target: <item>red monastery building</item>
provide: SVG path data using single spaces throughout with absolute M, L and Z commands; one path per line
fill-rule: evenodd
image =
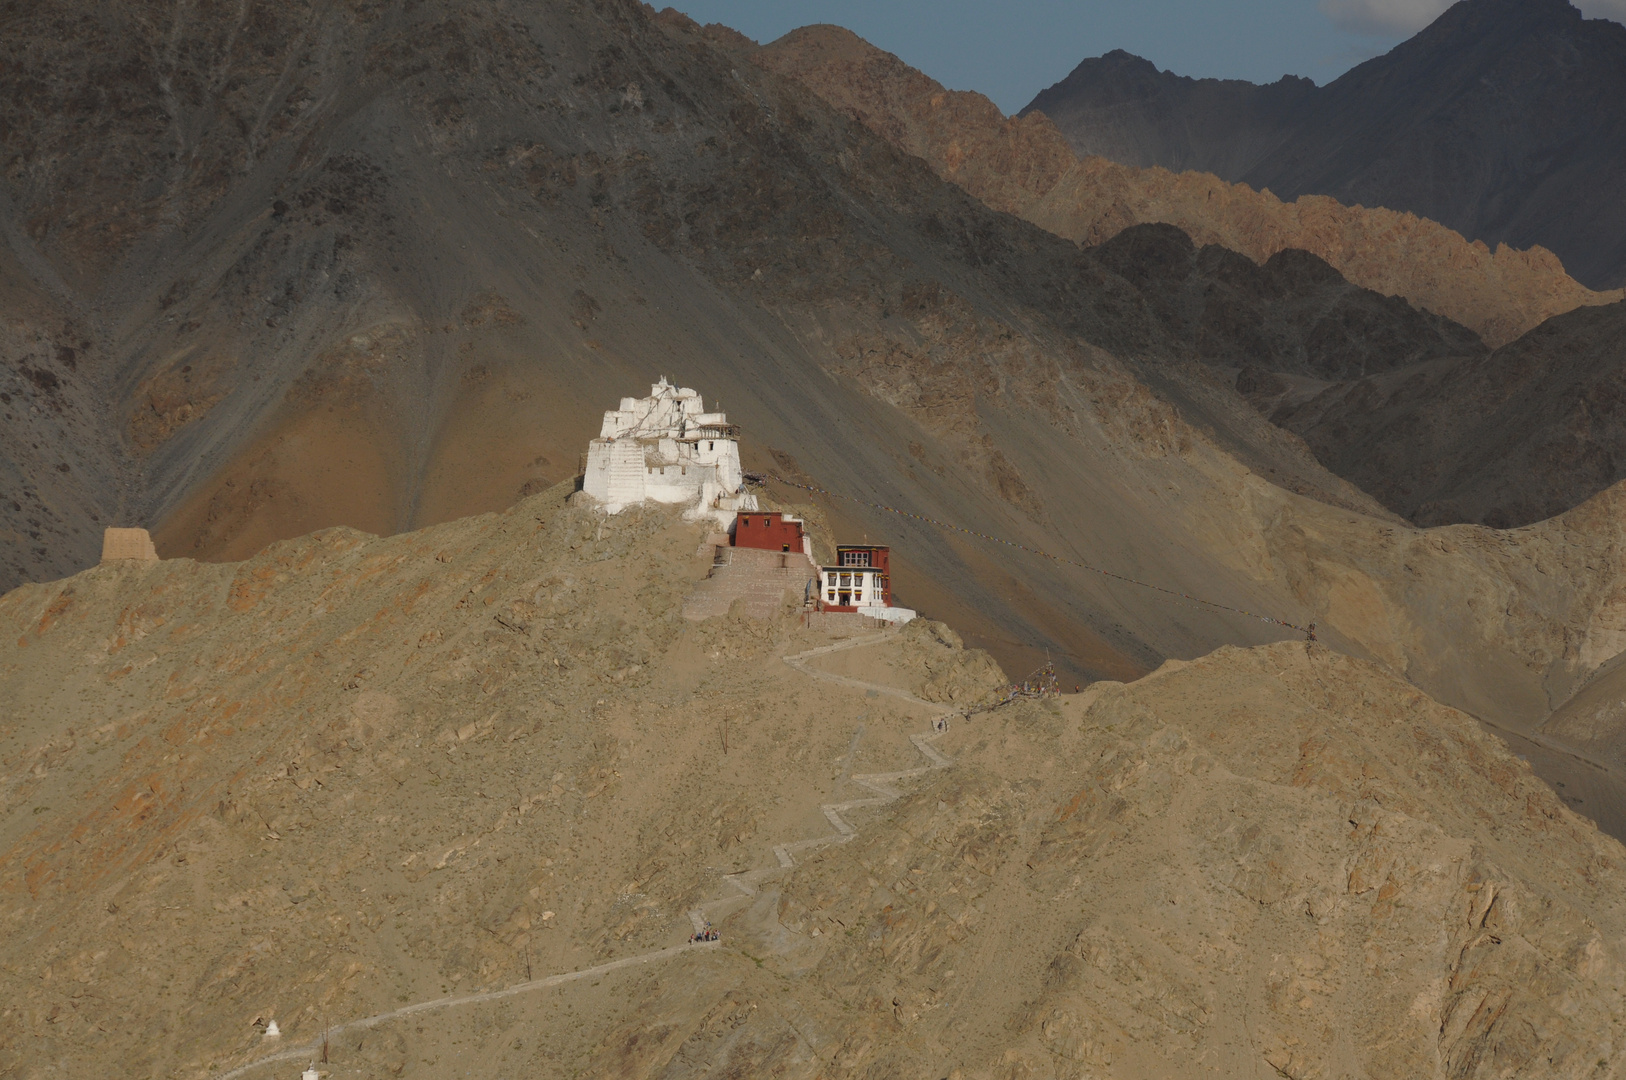
M 779 512 L 741 511 L 737 513 L 729 546 L 740 554 L 719 565 L 737 576 L 743 566 L 759 564 L 767 556 L 745 556 L 745 551 L 777 552 L 777 571 L 786 573 L 793 561 L 807 576 L 807 605 L 817 611 L 857 613 L 892 623 L 905 623 L 917 615 L 913 610 L 893 607 L 889 563 L 889 547 L 880 545 L 838 545 L 835 566 L 819 567 L 813 561 L 810 536 L 803 519 Z M 789 558 L 793 553 L 808 560 Z
M 777 512 L 739 512 L 736 517 L 733 546 L 781 552 L 800 552 L 812 557 L 803 519 Z

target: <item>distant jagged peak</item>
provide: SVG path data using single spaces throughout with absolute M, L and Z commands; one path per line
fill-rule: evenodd
M 1450 6 L 1437 18 L 1409 41 L 1422 42 L 1463 33 L 1478 35 L 1490 30 L 1524 32 L 1534 25 L 1553 26 L 1577 25 L 1585 20 L 1583 13 L 1568 0 L 1460 0 Z
M 1390 50 L 1356 66 L 1329 85 L 1359 83 L 1366 74 L 1419 65 L 1426 68 L 1433 65 L 1445 72 L 1465 61 L 1470 63 L 1494 60 L 1498 55 L 1523 48 L 1534 41 L 1594 30 L 1582 12 L 1566 0 L 1458 0 L 1425 27 Z M 1626 36 L 1626 27 L 1617 26 Z
M 1075 154 L 1065 137 L 1042 111 L 1026 111 L 1009 118 L 981 93 L 951 90 L 843 27 L 816 24 L 793 31 L 756 52 L 757 63 L 796 80 L 898 148 L 925 160 L 937 173 L 994 207 L 1085 245 L 1098 245 L 1131 225 L 1163 221 L 1185 230 L 1198 245 L 1219 244 L 1263 264 L 1278 252 L 1299 247 L 1324 259 L 1352 282 L 1469 326 L 1493 347 L 1510 341 L 1554 315 L 1586 305 L 1615 302 L 1623 293 L 1590 291 L 1569 276 L 1558 258 L 1545 248 L 1490 247 L 1416 214 L 1344 204 L 1325 196 L 1305 196 L 1291 202 L 1205 172 L 1141 168 Z M 1092 63 L 1107 63 L 1137 78 L 1172 78 L 1144 59 L 1117 49 Z M 1283 95 L 1315 90 L 1309 79 L 1289 77 L 1273 86 Z
M 1120 52 L 1084 60 L 1020 111 L 1048 115 L 1080 156 L 1098 155 L 1126 165 L 1201 171 L 1283 196 L 1326 195 L 1341 202 L 1409 211 L 1493 247 L 1546 248 L 1562 257 L 1567 273 L 1593 289 L 1614 289 L 1626 282 L 1626 204 L 1620 183 L 1626 169 L 1626 30 L 1614 0 L 1595 0 L 1582 6 L 1607 18 L 1592 18 L 1565 0 L 1463 0 L 1432 5 L 1439 17 L 1404 41 L 1321 86 L 1294 77 L 1263 86 L 1242 80 L 1190 79 Z M 1387 18 L 1370 0 L 1340 0 L 1335 9 L 1353 20 Z
M 1443 47 L 1457 50 L 1465 39 L 1479 40 L 1490 36 L 1525 35 L 1534 30 L 1576 29 L 1584 22 L 1611 22 L 1606 19 L 1592 20 L 1567 0 L 1461 0 L 1451 5 L 1423 29 L 1385 54 L 1365 63 L 1379 63 L 1387 57 L 1401 57 Z M 1081 60 L 1063 79 L 1041 91 L 1018 115 L 1044 110 L 1046 100 L 1061 96 L 1087 81 L 1098 95 L 1125 91 L 1165 89 L 1168 84 L 1223 84 L 1254 89 L 1277 86 L 1310 91 L 1318 86 L 1312 79 L 1289 73 L 1270 83 L 1257 83 L 1244 79 L 1189 76 L 1158 67 L 1153 61 L 1121 48 Z
M 1153 61 L 1122 49 L 1115 49 L 1096 57 L 1085 58 L 1060 81 L 1043 90 L 1016 115 L 1023 116 L 1036 111 L 1044 112 L 1047 101 L 1064 98 L 1083 84 L 1088 85 L 1095 91 L 1097 101 L 1109 102 L 1115 94 L 1121 100 L 1130 100 L 1165 91 L 1170 82 L 1190 86 L 1205 84 L 1258 90 L 1261 86 L 1246 80 L 1188 76 L 1158 67 Z M 1312 79 L 1290 73 L 1265 86 L 1293 92 L 1312 90 L 1317 86 Z

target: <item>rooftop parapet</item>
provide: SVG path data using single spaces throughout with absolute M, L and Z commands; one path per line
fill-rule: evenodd
M 651 395 L 643 399 L 623 398 L 618 409 L 606 411 L 599 437 L 603 439 L 638 438 L 697 438 L 696 429 L 707 429 L 713 438 L 734 437 L 718 433 L 731 428 L 723 412 L 705 412 L 701 394 L 690 388 L 673 386 L 664 377 L 651 387 Z

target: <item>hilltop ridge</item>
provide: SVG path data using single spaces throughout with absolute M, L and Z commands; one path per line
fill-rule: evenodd
M 1626 641 L 1626 481 L 1610 481 L 1620 376 L 1595 362 L 1626 303 L 1570 311 L 1493 350 L 1469 326 L 1352 282 L 1321 256 L 1291 247 L 1259 260 L 1151 219 L 1087 246 L 983 202 L 944 169 L 1023 192 L 1072 154 L 1034 117 L 911 152 L 913 75 L 873 61 L 903 107 L 892 135 L 777 70 L 740 34 L 626 0 L 347 0 L 338 4 L 138 7 L 63 0 L 7 13 L 16 62 L 0 69 L 0 480 L 0 904 L 0 1076 L 271 1080 L 309 1063 L 332 1080 L 488 1075 L 668 1080 L 1238 1076 L 1619 1077 L 1626 1065 L 1626 734 L 1615 699 Z M 804 575 L 772 567 L 728 591 L 711 522 L 582 477 L 583 451 L 609 407 L 666 376 L 696 390 L 765 509 L 796 509 L 821 554 L 837 539 L 888 545 L 892 598 L 923 614 L 898 630 L 805 614 Z M 1341 445 L 1481 370 L 1540 421 L 1521 429 L 1472 394 L 1438 453 L 1469 512 L 1510 505 L 1499 478 L 1538 479 L 1553 515 L 1520 528 L 1417 525 L 1322 464 L 1291 424 Z M 1465 246 L 1481 294 L 1556 275 Z M 1460 452 L 1487 423 L 1505 438 L 1490 469 Z M 631 470 L 689 466 L 624 442 Z M 1045 663 L 1044 693 L 1009 686 Z
M 1626 1029 L 1626 850 L 1572 812 L 1495 738 L 1380 667 L 1295 641 L 1170 663 L 1138 681 L 950 720 L 925 768 L 913 735 L 997 686 L 997 668 L 927 620 L 809 656 L 824 639 L 800 626 L 794 598 L 772 619 L 683 620 L 680 599 L 709 566 L 701 527 L 654 507 L 606 517 L 561 486 L 497 513 L 382 539 L 339 528 L 281 543 L 243 563 L 114 563 L 0 597 L 0 691 L 11 705 L 0 745 L 0 961 L 40 975 L 15 988 L 0 1019 L 0 1068 L 190 1078 L 276 1076 L 255 1062 L 323 1043 L 335 1075 L 440 1076 L 449 1057 L 488 1072 L 633 1077 L 980 1075 L 1013 1066 L 1147 1078 L 1204 1065 L 1234 1075 L 1358 1064 L 1372 1074 L 1595 1076 L 1598 1051 Z M 686 950 L 695 909 L 710 912 L 722 941 Z M 830 833 L 833 802 L 854 832 L 846 843 L 805 844 Z
M 1466 241 L 1459 232 L 1414 214 L 1341 203 L 1324 195 L 1307 194 L 1285 202 L 1270 191 L 1230 182 L 1178 160 L 1145 162 L 1091 148 L 1080 156 L 1047 114 L 1032 107 L 1009 119 L 985 96 L 945 87 L 841 27 L 821 25 L 795 30 L 756 53 L 760 63 L 796 78 L 900 148 L 927 161 L 935 171 L 995 207 L 1085 245 L 1096 246 L 1136 223 L 1165 222 L 1181 228 L 1199 245 L 1218 244 L 1263 263 L 1285 249 L 1304 249 L 1324 259 L 1352 282 L 1469 326 L 1493 347 L 1511 341 L 1553 315 L 1623 298 L 1620 289 L 1596 292 L 1573 280 L 1555 255 L 1538 245 L 1523 250 Z M 1135 82 L 1114 66 L 1112 86 L 1129 95 Z
M 1141 167 L 1199 170 L 1291 199 L 1313 194 L 1420 215 L 1490 246 L 1543 247 L 1557 254 L 1570 274 L 1594 289 L 1620 288 L 1626 278 L 1626 26 L 1611 19 L 1587 19 L 1566 0 L 1461 0 L 1415 36 L 1320 87 L 1305 79 L 1286 78 L 1270 85 L 1181 77 L 1121 50 L 1081 62 L 1066 78 L 1038 95 L 1019 115 L 1044 112 L 1078 152 Z

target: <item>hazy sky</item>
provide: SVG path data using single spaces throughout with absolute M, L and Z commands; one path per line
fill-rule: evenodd
M 1284 74 L 1303 75 L 1323 84 L 1360 61 L 1383 52 L 1429 22 L 1451 4 L 1448 0 L 857 0 L 666 0 L 702 23 L 722 22 L 763 43 L 811 22 L 845 26 L 954 89 L 983 91 L 1008 113 L 1023 107 L 1042 88 L 1062 79 L 1081 59 L 1121 47 L 1182 75 L 1273 81 Z M 1578 5 L 1591 16 L 1626 20 L 1626 0 L 1586 0 Z

